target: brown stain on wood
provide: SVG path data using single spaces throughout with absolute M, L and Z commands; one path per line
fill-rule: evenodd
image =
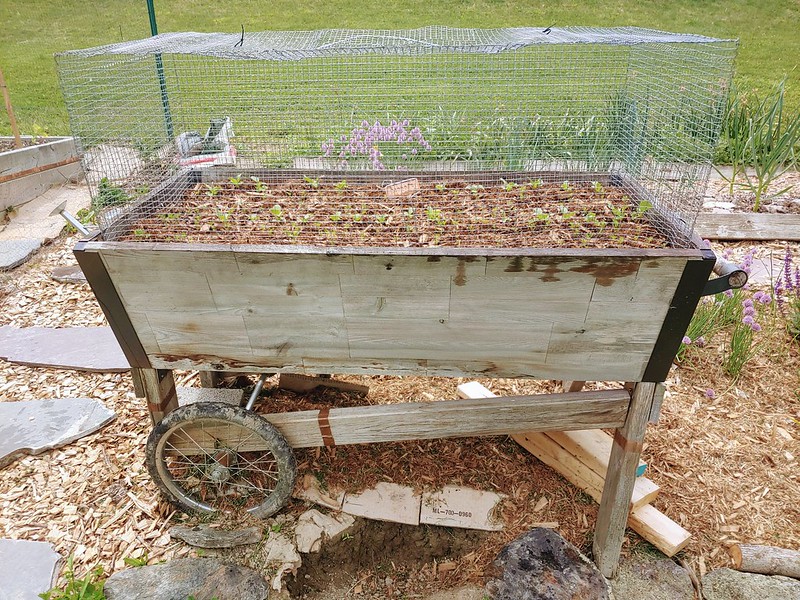
M 523 271 L 523 261 L 522 257 L 513 257 L 504 271 L 512 273 L 518 273 Z
M 194 322 L 189 322 L 179 327 L 180 331 L 187 333 L 197 333 L 201 330 L 200 325 Z
M 297 296 L 299 295 L 296 289 L 293 284 L 294 283 L 289 283 L 286 290 L 286 295 L 289 296 Z
M 572 267 L 570 271 L 590 274 L 595 277 L 598 285 L 605 287 L 612 286 L 617 279 L 621 279 L 634 276 L 638 271 L 641 262 L 634 260 L 605 260 L 601 261 L 592 261 L 577 267 Z
M 457 265 L 456 274 L 453 280 L 456 285 L 460 287 L 465 285 L 467 281 L 466 272 L 466 261 L 463 259 L 459 259 Z
M 561 267 L 561 262 L 552 260 L 542 261 L 541 259 L 531 258 L 529 266 L 526 270 L 533 273 L 540 272 L 544 275 L 539 279 L 543 282 L 556 282 L 561 280 L 556 275 L 564 271 Z

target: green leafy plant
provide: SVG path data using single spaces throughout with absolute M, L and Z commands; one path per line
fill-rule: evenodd
M 267 187 L 265 183 L 261 181 L 258 177 L 252 175 L 251 180 L 255 184 L 255 188 L 256 192 L 261 193 L 267 191 Z
M 105 580 L 103 567 L 98 565 L 82 578 L 76 577 L 73 564 L 73 557 L 69 555 L 64 572 L 65 586 L 57 587 L 38 595 L 43 600 L 105 600 L 104 586 Z
M 271 207 L 269 211 L 275 218 L 280 219 L 283 217 L 283 212 L 282 207 L 278 204 L 276 204 Z
M 242 176 L 241 174 L 236 176 L 229 178 L 229 183 L 230 183 L 235 186 L 237 186 L 241 185 L 243 181 Z
M 348 185 L 345 179 L 341 181 L 337 182 L 334 186 L 336 190 L 341 191 L 346 190 L 348 186 Z
M 312 188 L 315 189 L 319 188 L 320 183 L 318 179 L 312 178 L 308 176 L 304 176 L 302 180 Z
M 435 185 L 435 189 L 440 192 L 442 192 L 446 191 L 446 184 L 444 183 L 438 183 Z
M 97 193 L 93 199 L 91 205 L 92 210 L 96 212 L 108 207 L 121 205 L 129 202 L 131 198 L 121 187 L 111 183 L 108 178 L 103 177 L 100 181 L 98 185 Z
M 146 566 L 149 560 L 148 553 L 144 552 L 140 557 L 127 557 L 122 560 L 127 566 L 134 567 L 139 567 Z
M 212 197 L 216 197 L 222 190 L 221 186 L 206 184 L 206 188 L 205 195 Z

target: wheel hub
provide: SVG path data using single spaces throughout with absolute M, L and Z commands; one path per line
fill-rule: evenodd
M 227 449 L 223 449 L 216 453 L 206 468 L 207 476 L 215 483 L 220 484 L 229 480 L 232 474 L 232 471 L 236 464 L 236 454 L 233 450 Z

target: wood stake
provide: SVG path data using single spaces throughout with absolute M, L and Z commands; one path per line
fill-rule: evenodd
M 0 88 L 2 91 L 6 110 L 15 140 L 15 148 L 22 148 L 22 141 L 14 113 L 11 103 L 7 85 L 1 67 L 0 70 Z

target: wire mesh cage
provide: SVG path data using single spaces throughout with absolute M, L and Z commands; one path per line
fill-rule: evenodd
M 463 29 L 428 27 L 401 31 L 338 30 L 233 34 L 176 33 L 57 55 L 58 70 L 73 130 L 81 149 L 104 239 L 125 240 L 372 246 L 522 247 L 591 246 L 688 247 L 708 177 L 731 80 L 736 41 L 631 28 Z

